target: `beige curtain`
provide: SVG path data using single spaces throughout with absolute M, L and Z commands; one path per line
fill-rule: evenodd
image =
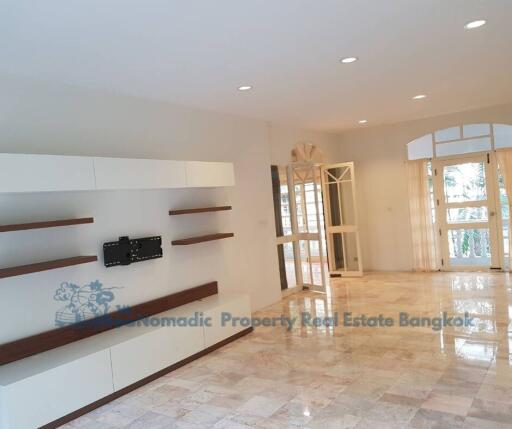
M 506 193 L 509 199 L 509 209 L 512 214 L 512 207 L 510 206 L 512 203 L 512 149 L 501 149 L 496 151 L 496 155 L 500 172 L 504 180 L 504 184 Z M 512 240 L 509 240 L 509 259 L 511 259 L 512 255 L 510 252 L 512 248 Z M 510 227 L 511 223 L 509 218 L 509 235 L 511 230 Z M 512 267 L 512 264 L 509 266 Z
M 413 267 L 415 271 L 433 271 L 438 270 L 436 238 L 432 217 L 432 211 L 428 180 L 427 166 L 428 160 L 407 161 L 409 197 L 410 218 L 412 234 L 413 250 Z

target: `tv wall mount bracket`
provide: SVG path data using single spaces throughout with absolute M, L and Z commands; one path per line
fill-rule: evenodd
M 140 262 L 151 259 L 162 258 L 163 254 L 162 247 L 162 240 L 161 236 L 150 237 L 134 239 L 130 240 L 128 236 L 119 237 L 119 241 L 104 243 L 103 247 L 104 255 L 104 263 L 106 267 L 109 267 L 121 265 L 129 265 L 132 263 Z

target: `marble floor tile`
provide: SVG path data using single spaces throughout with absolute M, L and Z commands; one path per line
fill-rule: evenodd
M 502 423 L 490 420 L 485 420 L 477 418 L 471 417 L 467 417 L 464 422 L 463 429 L 512 429 L 512 423 Z
M 476 398 L 473 402 L 471 407 L 468 412 L 468 416 L 478 418 L 484 420 L 488 420 L 496 422 L 508 423 L 512 422 L 512 405 L 506 403 L 480 399 Z
M 421 408 L 443 412 L 462 416 L 466 416 L 468 411 L 470 408 L 473 401 L 472 398 L 450 395 L 447 394 L 431 393 L 423 403 Z
M 416 429 L 454 429 L 463 427 L 465 420 L 465 418 L 461 416 L 427 409 L 420 409 L 410 422 L 409 427 Z
M 397 317 L 401 311 L 420 317 L 438 317 L 443 310 L 452 315 L 461 311 L 473 312 L 478 323 L 476 327 L 433 329 L 395 326 L 384 328 L 333 326 L 328 328 L 295 326 L 291 331 L 281 327 L 259 327 L 252 333 L 64 426 L 65 429 L 208 429 L 328 429 L 401 428 L 428 429 L 473 428 L 512 429 L 512 278 L 509 274 L 489 273 L 371 273 L 362 278 L 332 279 L 326 294 L 303 291 L 293 294 L 253 315 L 300 317 L 301 312 L 310 311 L 313 316 L 340 314 L 348 310 L 355 315 Z

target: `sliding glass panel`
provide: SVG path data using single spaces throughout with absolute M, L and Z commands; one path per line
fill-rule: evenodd
M 488 222 L 488 211 L 487 207 L 483 206 L 484 207 L 467 207 L 451 208 L 447 209 L 447 221 L 450 225 L 450 223 L 463 223 Z
M 489 266 L 491 263 L 491 250 L 490 243 L 489 228 L 482 228 L 480 229 L 456 229 L 448 230 L 449 251 L 450 263 L 453 266 Z
M 444 186 L 445 197 L 447 203 L 459 203 L 473 201 L 483 201 L 487 199 L 486 183 L 485 176 L 485 166 L 484 162 L 470 162 L 461 164 L 445 166 L 443 170 Z

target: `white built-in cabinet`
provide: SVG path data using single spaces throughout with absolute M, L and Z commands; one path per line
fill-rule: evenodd
M 39 192 L 133 189 L 163 189 L 197 187 L 213 187 L 234 186 L 234 169 L 232 163 L 143 159 L 68 156 L 26 154 L 0 154 L 0 193 Z
M 246 326 L 228 324 L 223 327 L 220 322 L 221 312 L 230 312 L 234 317 L 251 318 L 250 300 L 247 295 L 218 294 L 168 311 L 154 316 L 165 322 L 166 318 L 191 317 L 197 312 L 214 317 L 212 327 L 199 326 L 173 327 L 163 325 L 155 326 L 125 326 L 52 350 L 15 362 L 0 367 L 0 429 L 34 429 L 51 422 L 98 400 L 222 341 L 247 328 Z
M 85 157 L 42 155 L 0 154 L 0 192 L 36 192 L 59 191 L 79 191 L 95 189 L 95 182 L 93 158 Z

